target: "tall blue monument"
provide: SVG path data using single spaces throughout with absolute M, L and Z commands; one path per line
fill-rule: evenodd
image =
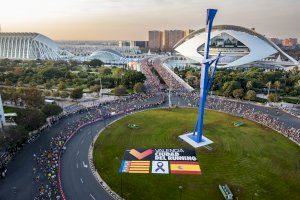
M 207 138 L 203 134 L 203 124 L 205 108 L 206 101 L 208 93 L 212 85 L 214 78 L 215 73 L 218 63 L 220 57 L 220 53 L 217 57 L 210 57 L 210 47 L 211 33 L 213 25 L 213 21 L 217 13 L 217 9 L 208 9 L 207 12 L 206 28 L 207 38 L 204 48 L 204 57 L 201 68 L 200 92 L 200 97 L 198 111 L 198 118 L 193 132 L 183 135 L 179 136 L 181 138 L 193 146 L 196 147 L 205 146 L 213 142 Z

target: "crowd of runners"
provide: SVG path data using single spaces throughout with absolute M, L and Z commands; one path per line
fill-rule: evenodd
M 157 76 L 154 75 L 151 70 L 152 68 L 152 62 L 148 59 L 146 59 L 142 61 L 141 66 L 141 72 L 146 76 L 146 80 L 144 84 L 146 88 L 147 88 L 149 92 L 155 92 L 160 90 L 160 81 Z
M 232 115 L 241 117 L 246 118 L 271 128 L 279 132 L 285 136 L 291 139 L 300 145 L 300 129 L 297 129 L 287 124 L 280 120 L 279 116 L 275 117 L 258 109 L 253 104 L 249 102 L 245 102 L 214 96 L 208 96 L 206 107 L 209 109 L 215 110 L 231 114 Z M 190 93 L 180 92 L 175 92 L 174 94 L 179 96 L 183 98 L 187 101 L 189 106 L 193 106 L 193 107 L 197 106 L 199 99 L 199 94 L 194 92 Z M 279 115 L 279 112 L 276 113 Z
M 67 124 L 64 129 L 59 132 L 56 136 L 52 138 L 49 146 L 47 149 L 41 150 L 33 155 L 36 162 L 36 166 L 32 169 L 35 176 L 33 181 L 35 185 L 37 185 L 36 197 L 35 198 L 36 200 L 51 199 L 61 199 L 61 195 L 59 185 L 59 178 L 58 171 L 60 166 L 59 159 L 60 153 L 63 153 L 66 149 L 65 144 L 68 139 L 74 134 L 78 131 L 78 129 L 87 124 L 100 120 L 106 120 L 106 119 L 116 115 L 128 114 L 134 111 L 158 106 L 164 102 L 164 99 L 154 94 L 142 95 L 137 94 L 131 96 L 118 99 L 110 102 L 106 102 L 93 107 L 83 109 L 79 110 L 74 107 L 74 111 L 70 110 L 72 112 L 87 112 L 84 116 Z
M 164 67 L 163 64 L 160 59 L 157 59 L 153 61 L 153 67 L 166 84 L 169 87 L 167 88 L 171 88 L 171 90 L 185 90 L 187 89 L 183 86 L 186 84 L 187 85 L 184 81 L 180 82 L 179 79 L 177 80 L 172 73 L 172 72 L 169 71 L 168 68 Z

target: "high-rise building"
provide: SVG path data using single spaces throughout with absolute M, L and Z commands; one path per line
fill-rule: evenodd
M 132 47 L 135 45 L 132 45 L 132 41 L 118 41 L 118 43 L 119 45 L 117 46 L 122 47 Z
M 270 38 L 270 39 L 273 43 L 277 45 L 281 45 L 282 43 L 282 39 L 276 38 Z
M 185 37 L 195 31 L 196 30 L 190 29 L 189 29 L 185 31 L 185 33 L 184 37 Z
M 160 31 L 155 30 L 153 31 L 149 31 L 149 49 L 153 51 L 161 50 L 163 46 L 163 33 Z
M 170 50 L 169 49 L 169 41 L 170 31 L 168 30 L 164 30 L 163 35 L 163 49 L 166 51 Z
M 286 38 L 288 39 L 283 39 L 282 41 L 282 45 L 286 47 L 292 47 L 296 46 L 298 42 L 297 38 Z
M 171 51 L 176 43 L 180 41 L 185 35 L 185 31 L 179 30 L 165 30 L 164 33 L 164 50 L 169 51 Z
M 148 48 L 148 41 L 134 41 L 134 45 L 142 49 L 143 49 L 143 50 Z
M 181 30 L 164 30 L 163 32 L 159 31 L 149 31 L 149 49 L 154 51 L 157 50 L 172 51 L 175 44 L 181 40 L 183 38 L 193 32 L 195 31 L 191 29 L 185 31 Z

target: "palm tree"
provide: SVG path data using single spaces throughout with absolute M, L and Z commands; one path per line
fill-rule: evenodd
M 246 85 L 246 87 L 249 91 L 250 90 L 253 88 L 253 82 L 252 81 L 248 81 Z
M 270 90 L 271 86 L 272 88 L 272 82 L 270 80 L 266 85 L 268 88 L 268 95 L 267 95 L 269 98 Z
M 295 85 L 295 88 L 300 88 L 300 80 L 298 80 Z
M 274 84 L 275 90 L 276 88 L 276 93 L 277 95 L 277 91 L 280 89 L 281 85 L 281 82 L 279 81 L 275 81 Z

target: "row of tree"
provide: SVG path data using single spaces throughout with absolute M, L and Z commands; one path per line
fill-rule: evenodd
M 129 89 L 133 89 L 134 85 L 139 82 L 143 83 L 146 78 L 141 72 L 114 67 L 111 68 L 107 67 L 97 67 L 97 65 L 102 63 L 97 60 L 93 60 L 93 61 L 82 63 L 75 66 L 69 63 L 57 61 L 57 63 L 53 61 L 50 64 L 46 62 L 37 67 L 27 66 L 29 61 L 24 61 L 26 65 L 22 66 L 23 62 L 18 63 L 18 65 L 14 67 L 0 67 L 0 84 L 6 86 L 14 86 L 23 87 L 36 86 L 42 89 L 48 90 L 63 91 L 69 89 L 69 93 L 73 89 L 79 87 L 85 90 L 90 90 L 95 92 L 100 90 L 100 82 L 104 88 L 114 88 L 121 85 Z M 65 96 L 67 94 L 61 94 Z
M 300 71 L 298 67 L 296 67 L 290 71 L 286 71 L 277 69 L 271 71 L 253 67 L 249 69 L 221 69 L 217 70 L 212 88 L 215 93 L 229 97 L 242 98 L 250 99 L 248 98 L 254 95 L 254 93 L 262 93 L 272 97 L 270 98 L 273 102 L 279 100 L 279 96 L 294 96 L 296 97 L 300 95 Z M 196 88 L 199 86 L 200 74 L 200 69 L 190 68 L 182 70 L 175 68 L 174 71 L 176 73 L 188 82 L 188 83 Z

